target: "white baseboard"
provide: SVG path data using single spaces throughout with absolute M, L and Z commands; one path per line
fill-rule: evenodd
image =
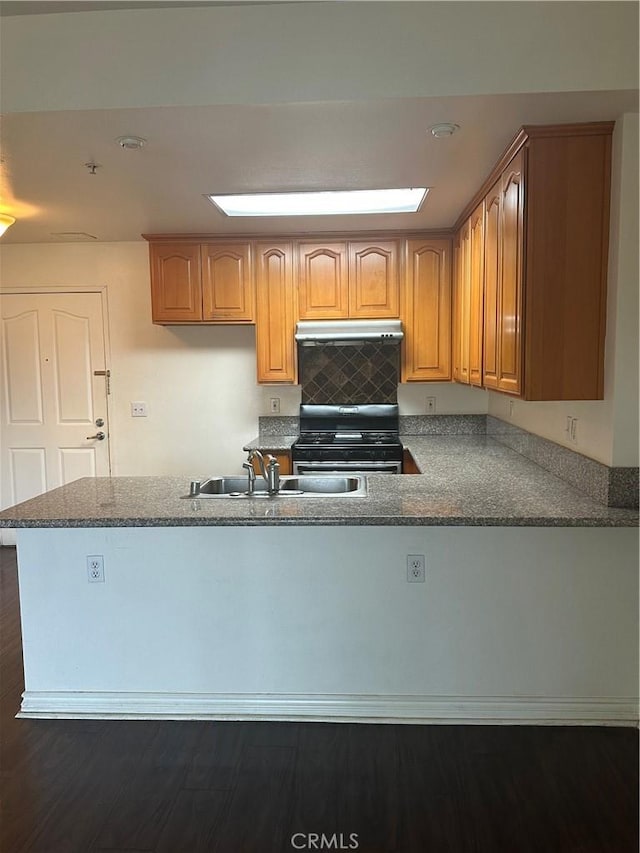
M 469 697 L 437 696 L 282 694 L 209 694 L 66 692 L 43 692 L 25 691 L 18 718 L 53 718 L 205 720 L 266 720 L 398 723 L 588 725 L 638 726 L 638 700 L 631 698 L 609 698 Z

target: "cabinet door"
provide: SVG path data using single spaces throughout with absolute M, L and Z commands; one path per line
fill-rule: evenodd
M 484 270 L 484 203 L 481 203 L 471 216 L 469 222 L 469 383 L 478 386 L 482 385 L 483 310 Z
M 501 202 L 501 266 L 499 298 L 498 347 L 498 376 L 497 389 L 516 394 L 521 394 L 521 375 L 522 283 L 524 236 L 523 230 L 524 218 L 524 152 L 520 150 L 502 175 Z
M 408 240 L 407 245 L 406 278 L 403 314 L 404 328 L 402 381 L 438 381 L 449 380 L 451 375 L 451 285 L 450 260 L 451 244 L 449 240 Z
M 460 340 L 460 329 L 457 320 L 459 311 L 458 307 L 461 293 L 461 259 L 460 232 L 456 232 L 453 240 L 452 259 L 452 289 L 451 304 L 452 320 L 451 324 L 452 330 L 452 377 L 453 381 L 460 382 L 461 347 Z
M 201 264 L 199 244 L 179 243 L 149 243 L 151 278 L 152 319 L 154 323 L 182 323 L 202 320 Z
M 398 245 L 397 241 L 388 241 L 375 243 L 363 242 L 349 242 L 349 318 L 399 318 L 399 282 Z
M 251 265 L 250 243 L 226 244 L 212 244 L 202 244 L 203 319 L 209 322 L 254 323 L 254 295 Z
M 469 383 L 469 345 L 470 323 L 470 241 L 469 222 L 467 221 L 462 227 L 459 234 L 459 245 L 456 274 L 455 297 L 455 310 L 453 321 L 456 330 L 455 335 L 457 350 L 456 356 L 457 366 L 457 372 L 456 381 L 467 384 Z
M 260 450 L 265 458 L 268 454 L 275 457 L 280 467 L 280 471 L 279 472 L 281 476 L 292 474 L 291 452 L 277 451 L 269 449 Z M 255 472 L 258 477 L 261 477 L 261 471 L 257 459 L 254 459 L 252 464 Z
M 299 262 L 298 266 L 299 280 L 298 290 L 299 314 L 300 319 L 323 319 L 344 318 L 348 317 L 348 277 L 346 243 L 313 243 L 299 243 L 298 250 Z
M 611 150 L 611 124 L 574 126 L 555 136 L 542 135 L 529 140 L 525 151 L 526 197 L 527 208 L 524 264 L 523 395 L 527 400 L 587 400 L 604 399 L 604 338 L 606 326 Z
M 273 382 L 296 383 L 295 318 L 296 317 L 293 278 L 293 252 L 291 243 L 256 243 L 256 326 L 257 376 L 258 382 L 269 383 Z
M 498 367 L 497 332 L 499 321 L 500 239 L 501 182 L 499 180 L 485 199 L 484 256 L 484 333 L 483 356 L 483 385 L 488 388 L 498 388 Z

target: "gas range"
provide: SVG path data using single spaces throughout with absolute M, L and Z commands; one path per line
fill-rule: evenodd
M 297 474 L 336 471 L 354 471 L 388 473 L 401 473 L 403 448 L 398 436 L 398 406 L 389 404 L 345 405 L 320 405 L 302 404 L 300 412 L 300 435 L 292 447 L 293 471 Z

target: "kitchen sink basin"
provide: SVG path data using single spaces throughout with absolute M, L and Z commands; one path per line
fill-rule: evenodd
M 243 494 L 247 491 L 248 481 L 246 476 L 225 476 L 223 477 L 213 477 L 201 482 L 199 490 L 198 497 L 214 497 L 219 496 Z M 255 486 L 255 491 L 265 493 L 267 486 L 264 480 L 260 481 L 256 479 Z
M 349 494 L 361 488 L 364 482 L 364 478 L 356 476 L 317 475 L 319 476 L 306 476 L 281 478 L 281 491 L 285 492 L 293 490 L 298 490 L 304 493 L 323 494 Z
M 253 495 L 247 493 L 248 481 L 246 476 L 228 476 L 214 477 L 201 481 L 196 491 L 182 497 L 208 499 L 212 498 L 247 499 L 270 498 L 274 499 L 298 497 L 361 497 L 367 494 L 366 479 L 362 476 L 347 475 L 343 476 L 333 474 L 329 475 L 305 476 L 284 476 L 280 478 L 280 491 L 275 495 L 268 495 L 266 482 L 260 477 L 255 480 Z

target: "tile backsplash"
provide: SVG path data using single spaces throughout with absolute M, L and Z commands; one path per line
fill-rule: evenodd
M 319 345 L 311 347 L 299 346 L 299 368 L 303 404 L 340 404 L 397 403 L 397 388 L 399 381 L 399 368 L 400 348 L 397 343 L 384 343 L 375 341 L 346 345 Z

